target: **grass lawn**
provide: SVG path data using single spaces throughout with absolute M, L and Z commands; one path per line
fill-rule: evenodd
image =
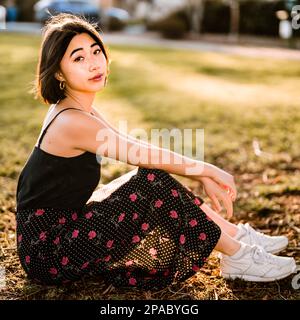
M 256 227 L 269 234 L 286 234 L 291 242 L 283 255 L 294 256 L 300 265 L 300 150 L 300 94 L 300 64 L 292 61 L 242 57 L 216 53 L 204 53 L 152 48 L 115 46 L 109 46 L 112 60 L 111 73 L 107 88 L 98 94 L 96 104 L 99 111 L 111 122 L 117 126 L 119 120 L 128 120 L 128 131 L 134 128 L 145 128 L 149 133 L 151 128 L 205 129 L 205 161 L 211 162 L 235 175 L 239 194 L 235 207 L 235 216 L 231 221 L 249 221 Z M 226 281 L 219 276 L 219 266 L 216 254 L 212 254 L 204 269 L 180 285 L 174 285 L 158 292 L 117 289 L 107 285 L 100 279 L 87 279 L 59 288 L 38 286 L 27 281 L 16 254 L 15 235 L 15 196 L 17 177 L 34 145 L 39 134 L 47 108 L 29 94 L 30 84 L 34 79 L 40 41 L 38 36 L 0 33 L 0 235 L 0 265 L 6 269 L 6 289 L 0 290 L 0 298 L 7 299 L 201 299 L 300 299 L 300 291 L 292 288 L 292 277 L 268 284 L 248 283 L 241 281 Z M 103 165 L 101 183 L 106 183 L 133 168 L 127 164 Z M 197 184 L 182 177 L 177 178 L 203 196 Z M 254 148 L 254 141 L 258 142 L 262 152 Z

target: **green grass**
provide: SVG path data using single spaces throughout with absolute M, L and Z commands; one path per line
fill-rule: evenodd
M 288 255 L 299 257 L 299 251 L 294 251 L 299 242 L 299 233 L 295 232 L 300 225 L 299 211 L 300 207 L 299 195 L 300 161 L 299 151 L 300 131 L 300 77 L 300 64 L 292 61 L 243 57 L 216 53 L 206 53 L 164 49 L 117 46 L 109 46 L 112 62 L 108 87 L 97 95 L 96 107 L 109 121 L 118 126 L 118 120 L 128 120 L 128 129 L 143 128 L 150 132 L 150 128 L 200 128 L 205 130 L 205 159 L 231 172 L 236 176 L 240 197 L 235 205 L 236 219 L 243 221 L 249 220 L 271 233 L 286 233 L 292 242 Z M 17 178 L 40 132 L 42 121 L 48 108 L 29 94 L 30 83 L 34 80 L 40 42 L 40 37 L 17 34 L 0 33 L 0 238 L 5 247 L 14 246 L 14 221 L 15 191 Z M 216 282 L 213 277 L 204 279 L 210 283 L 205 291 L 191 293 L 188 289 L 186 296 L 192 298 L 214 298 L 216 293 L 224 298 L 280 298 L 284 297 L 293 299 L 299 297 L 298 292 L 291 292 L 289 283 L 284 283 L 280 294 L 275 284 L 263 285 L 257 291 L 255 285 L 239 283 L 224 291 L 224 282 Z M 126 165 L 114 166 L 104 165 L 101 182 L 105 183 L 128 169 Z M 29 285 L 13 290 L 16 297 L 35 297 L 34 289 Z M 271 157 L 257 157 L 253 151 L 253 140 L 259 141 L 262 150 L 269 153 Z M 48 291 L 43 297 L 61 296 L 84 297 L 74 292 L 69 294 L 58 291 Z M 108 298 L 117 300 L 125 292 L 115 292 Z M 9 254 L 2 256 L 2 261 L 9 261 Z M 193 182 L 188 181 L 192 188 L 197 187 Z M 15 274 L 15 269 L 11 269 L 11 274 Z

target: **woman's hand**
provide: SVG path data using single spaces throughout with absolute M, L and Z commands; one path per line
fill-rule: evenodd
M 209 164 L 206 170 L 206 171 L 210 173 L 206 176 L 201 176 L 196 180 L 200 181 L 204 179 L 202 178 L 210 178 L 220 185 L 218 186 L 220 187 L 226 191 L 230 196 L 232 201 L 235 201 L 237 196 L 237 192 L 235 183 L 234 178 L 232 175 L 221 169 L 213 165 Z
M 220 185 L 210 178 L 206 177 L 199 179 L 203 186 L 204 190 L 206 194 L 212 201 L 212 206 L 215 211 L 219 213 L 222 209 L 222 208 L 219 201 L 222 201 L 223 205 L 226 209 L 228 218 L 231 218 L 233 215 L 233 209 L 232 198 L 229 193 L 228 191 L 229 189 L 226 190 L 220 187 Z

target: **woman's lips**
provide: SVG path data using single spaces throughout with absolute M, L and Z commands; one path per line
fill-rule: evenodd
M 104 74 L 103 73 L 96 76 L 93 78 L 92 78 L 88 80 L 95 81 L 101 81 L 103 77 Z

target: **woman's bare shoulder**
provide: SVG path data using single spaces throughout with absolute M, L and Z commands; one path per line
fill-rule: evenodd
M 50 153 L 67 157 L 77 155 L 79 151 L 75 147 L 78 134 L 84 134 L 85 128 L 91 127 L 91 122 L 90 118 L 96 118 L 87 113 L 80 110 L 70 109 L 60 113 L 59 112 L 64 109 L 53 109 L 49 109 L 49 110 L 44 119 L 41 132 L 36 144 L 37 146 L 43 131 L 45 133 L 42 142 L 42 149 Z M 46 127 L 48 127 L 46 133 L 45 131 Z
M 66 134 L 71 134 L 78 133 L 80 130 L 82 134 L 83 133 L 82 131 L 90 126 L 97 120 L 93 115 L 87 112 L 80 110 L 69 109 L 68 112 L 64 112 L 65 114 L 61 117 L 59 125 Z

